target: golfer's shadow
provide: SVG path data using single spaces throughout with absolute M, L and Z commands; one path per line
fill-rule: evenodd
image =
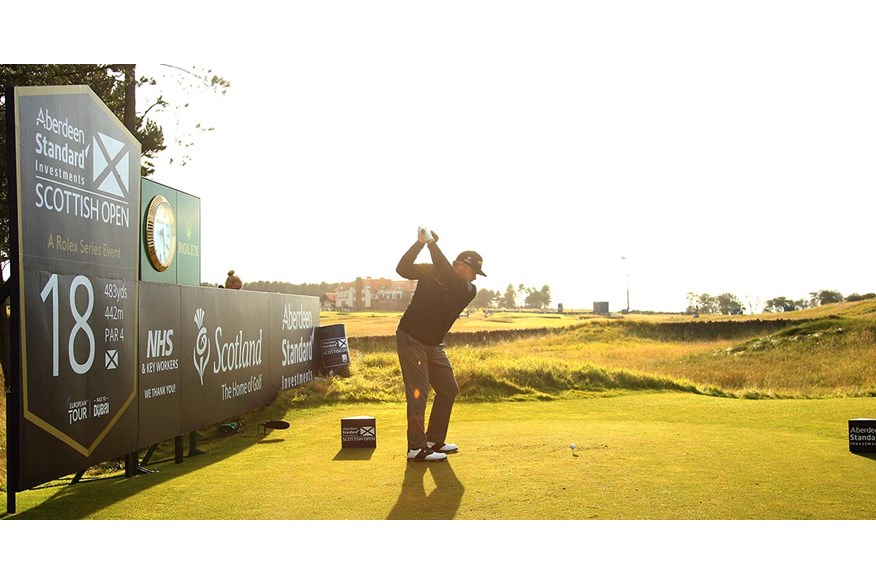
M 405 472 L 399 499 L 386 519 L 453 519 L 458 511 L 464 491 L 464 487 L 455 474 L 449 461 L 432 463 L 424 462 L 408 462 Z M 436 485 L 430 492 L 426 493 L 425 476 L 428 471 Z

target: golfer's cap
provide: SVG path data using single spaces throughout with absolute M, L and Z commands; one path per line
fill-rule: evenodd
M 473 268 L 476 274 L 486 277 L 486 274 L 482 270 L 483 259 L 477 252 L 471 251 L 465 251 L 460 253 L 456 260 L 457 262 L 461 262 L 466 264 Z

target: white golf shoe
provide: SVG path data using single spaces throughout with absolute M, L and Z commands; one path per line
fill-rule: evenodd
M 446 454 L 439 452 L 435 452 L 428 448 L 420 448 L 422 449 L 407 450 L 407 459 L 415 461 L 422 461 L 429 462 L 442 461 L 447 458 Z
M 443 453 L 454 453 L 458 452 L 459 448 L 456 444 L 437 443 L 431 442 L 426 442 L 429 448 L 436 452 Z

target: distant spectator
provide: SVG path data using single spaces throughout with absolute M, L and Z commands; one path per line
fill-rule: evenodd
M 228 272 L 228 276 L 225 283 L 225 288 L 228 289 L 237 290 L 241 289 L 243 285 L 242 280 L 235 273 L 233 269 Z

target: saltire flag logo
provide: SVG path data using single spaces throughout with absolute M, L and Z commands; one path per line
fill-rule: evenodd
M 129 191 L 129 175 L 130 155 L 127 144 L 99 132 L 93 139 L 92 179 L 96 189 L 104 193 L 123 198 L 127 198 Z
M 113 370 L 118 368 L 119 362 L 118 354 L 118 350 L 112 349 L 106 351 L 105 358 L 105 366 L 107 370 Z

